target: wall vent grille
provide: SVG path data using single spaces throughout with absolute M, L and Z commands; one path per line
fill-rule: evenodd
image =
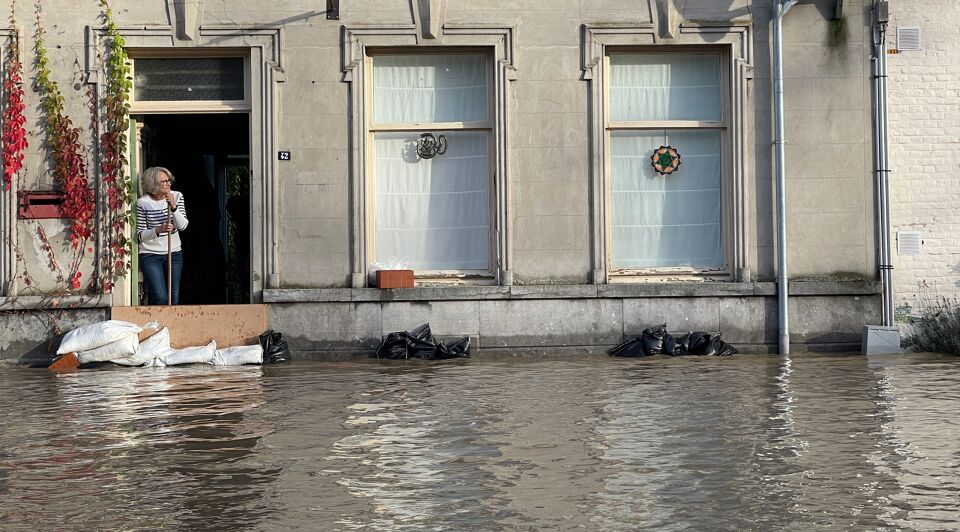
M 920 27 L 909 27 L 906 26 L 897 28 L 897 51 L 919 51 L 923 49 L 922 44 L 922 33 Z
M 923 243 L 921 231 L 909 230 L 899 230 L 897 233 L 897 251 L 898 255 L 907 256 L 918 256 L 922 254 L 922 249 Z

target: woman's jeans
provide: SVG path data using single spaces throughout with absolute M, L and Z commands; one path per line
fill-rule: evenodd
M 139 267 L 143 277 L 144 288 L 150 305 L 164 305 L 168 304 L 166 283 L 167 275 L 167 254 L 147 254 L 139 254 Z M 182 252 L 173 252 L 171 257 L 172 271 L 172 304 L 179 304 L 179 290 L 182 268 Z

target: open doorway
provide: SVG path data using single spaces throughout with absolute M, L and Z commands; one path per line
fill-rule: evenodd
M 189 226 L 181 236 L 184 262 L 180 288 L 180 304 L 250 303 L 250 207 L 249 118 L 247 113 L 226 114 L 170 114 L 142 115 L 134 117 L 140 124 L 140 170 L 153 166 L 167 167 L 175 176 L 173 189 L 183 193 Z M 140 303 L 148 303 L 141 294 Z

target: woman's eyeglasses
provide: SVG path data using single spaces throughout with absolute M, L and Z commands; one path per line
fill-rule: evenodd
M 162 184 L 169 184 L 172 182 L 169 180 L 160 180 L 159 183 Z

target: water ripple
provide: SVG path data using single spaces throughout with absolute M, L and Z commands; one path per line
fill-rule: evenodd
M 5 369 L 0 380 L 0 529 L 9 530 L 109 528 L 414 530 L 655 529 L 765 530 L 810 528 L 939 530 L 960 528 L 960 452 L 956 445 L 960 424 L 953 411 L 960 400 L 960 360 L 932 355 L 877 357 L 804 355 L 795 357 L 758 357 L 614 360 L 603 357 L 474 360 L 451 363 L 389 362 L 296 363 L 282 366 L 230 368 L 106 368 L 56 376 L 40 370 Z

